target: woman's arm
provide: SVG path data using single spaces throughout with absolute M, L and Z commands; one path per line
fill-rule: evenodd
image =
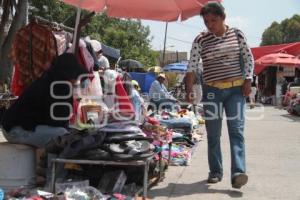
M 185 81 L 186 87 L 186 101 L 190 103 L 192 103 L 193 100 L 192 95 L 192 90 L 194 79 L 194 74 L 198 68 L 200 68 L 199 62 L 201 57 L 201 47 L 199 44 L 199 40 L 202 35 L 203 34 L 199 34 L 195 39 L 193 43 L 192 48 L 190 52 L 190 58 L 188 66 L 188 72 L 187 72 Z

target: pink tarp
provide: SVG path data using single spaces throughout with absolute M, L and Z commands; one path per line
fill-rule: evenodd
M 185 20 L 189 18 L 198 14 L 205 3 L 210 0 L 61 0 L 66 3 L 84 9 L 91 11 L 99 12 L 103 10 L 107 10 L 107 14 L 111 17 L 126 18 L 132 18 L 153 20 L 164 21 L 170 21 Z

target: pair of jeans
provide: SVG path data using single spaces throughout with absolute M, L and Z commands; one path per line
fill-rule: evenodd
M 219 89 L 215 87 L 204 85 L 203 90 L 203 100 L 205 123 L 207 132 L 208 148 L 208 161 L 210 170 L 210 174 L 218 177 L 222 179 L 223 173 L 222 158 L 222 154 L 220 144 L 221 131 L 222 127 L 223 111 L 225 110 L 227 121 L 228 130 L 230 142 L 231 158 L 231 175 L 232 177 L 241 173 L 245 173 L 246 169 L 245 162 L 245 153 L 244 134 L 245 112 L 245 107 L 246 103 L 245 98 L 242 94 L 242 90 L 241 86 L 228 88 L 229 89 Z
M 68 132 L 65 128 L 61 127 L 55 127 L 44 125 L 39 125 L 32 131 L 24 130 L 22 127 L 18 126 L 13 127 L 8 133 L 4 132 L 4 135 L 8 142 L 13 143 L 30 145 L 35 147 L 42 148 L 53 138 L 64 135 Z

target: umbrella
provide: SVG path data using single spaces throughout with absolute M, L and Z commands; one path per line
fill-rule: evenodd
M 262 71 L 269 66 L 275 65 L 279 66 L 288 67 L 296 67 L 300 65 L 300 59 L 296 57 L 293 55 L 285 53 L 271 53 L 273 54 L 268 54 L 261 57 L 255 61 L 255 74 L 259 74 Z
M 187 19 L 198 14 L 204 4 L 210 0 L 61 0 L 68 4 L 78 7 L 75 26 L 75 33 L 73 38 L 73 42 L 75 45 L 78 37 L 78 30 L 81 12 L 81 9 L 85 9 L 91 11 L 99 12 L 105 10 L 107 11 L 107 15 L 111 17 L 126 18 L 132 18 L 152 20 L 165 21 L 176 21 L 179 19 L 182 21 Z M 166 27 L 165 36 L 168 29 Z M 222 0 L 215 0 L 220 2 Z M 166 36 L 165 41 L 166 43 Z
M 150 67 L 148 70 L 148 72 L 151 72 L 158 73 L 162 72 L 162 68 L 159 66 L 152 66 L 154 67 Z
M 268 66 L 269 65 L 276 65 L 291 66 L 295 66 L 300 65 L 300 59 L 296 57 L 293 55 L 285 53 L 274 53 L 272 54 L 268 54 L 264 56 L 263 56 L 255 61 L 256 64 L 264 65 Z
M 117 59 L 120 57 L 120 50 L 118 49 L 116 49 L 112 47 L 102 44 L 101 43 L 102 50 L 104 55 L 108 56 L 112 58 Z
M 169 64 L 163 67 L 163 71 L 170 72 L 186 72 L 187 70 L 187 64 L 183 63 L 172 63 L 170 64 Z
M 120 68 L 125 68 L 129 70 L 133 68 L 143 68 L 143 66 L 139 61 L 131 59 L 127 59 L 120 61 L 118 65 L 119 65 Z
M 112 17 L 125 18 L 133 18 L 153 20 L 164 21 L 176 21 L 179 19 L 183 21 L 189 18 L 198 14 L 202 7 L 209 0 L 61 0 L 68 4 L 70 4 L 79 8 L 84 9 L 91 11 L 99 12 L 106 9 L 108 16 Z

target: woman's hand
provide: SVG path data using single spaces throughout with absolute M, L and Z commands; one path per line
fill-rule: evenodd
M 243 96 L 248 97 L 250 95 L 251 91 L 251 79 L 246 79 L 243 84 L 242 87 L 242 92 Z

